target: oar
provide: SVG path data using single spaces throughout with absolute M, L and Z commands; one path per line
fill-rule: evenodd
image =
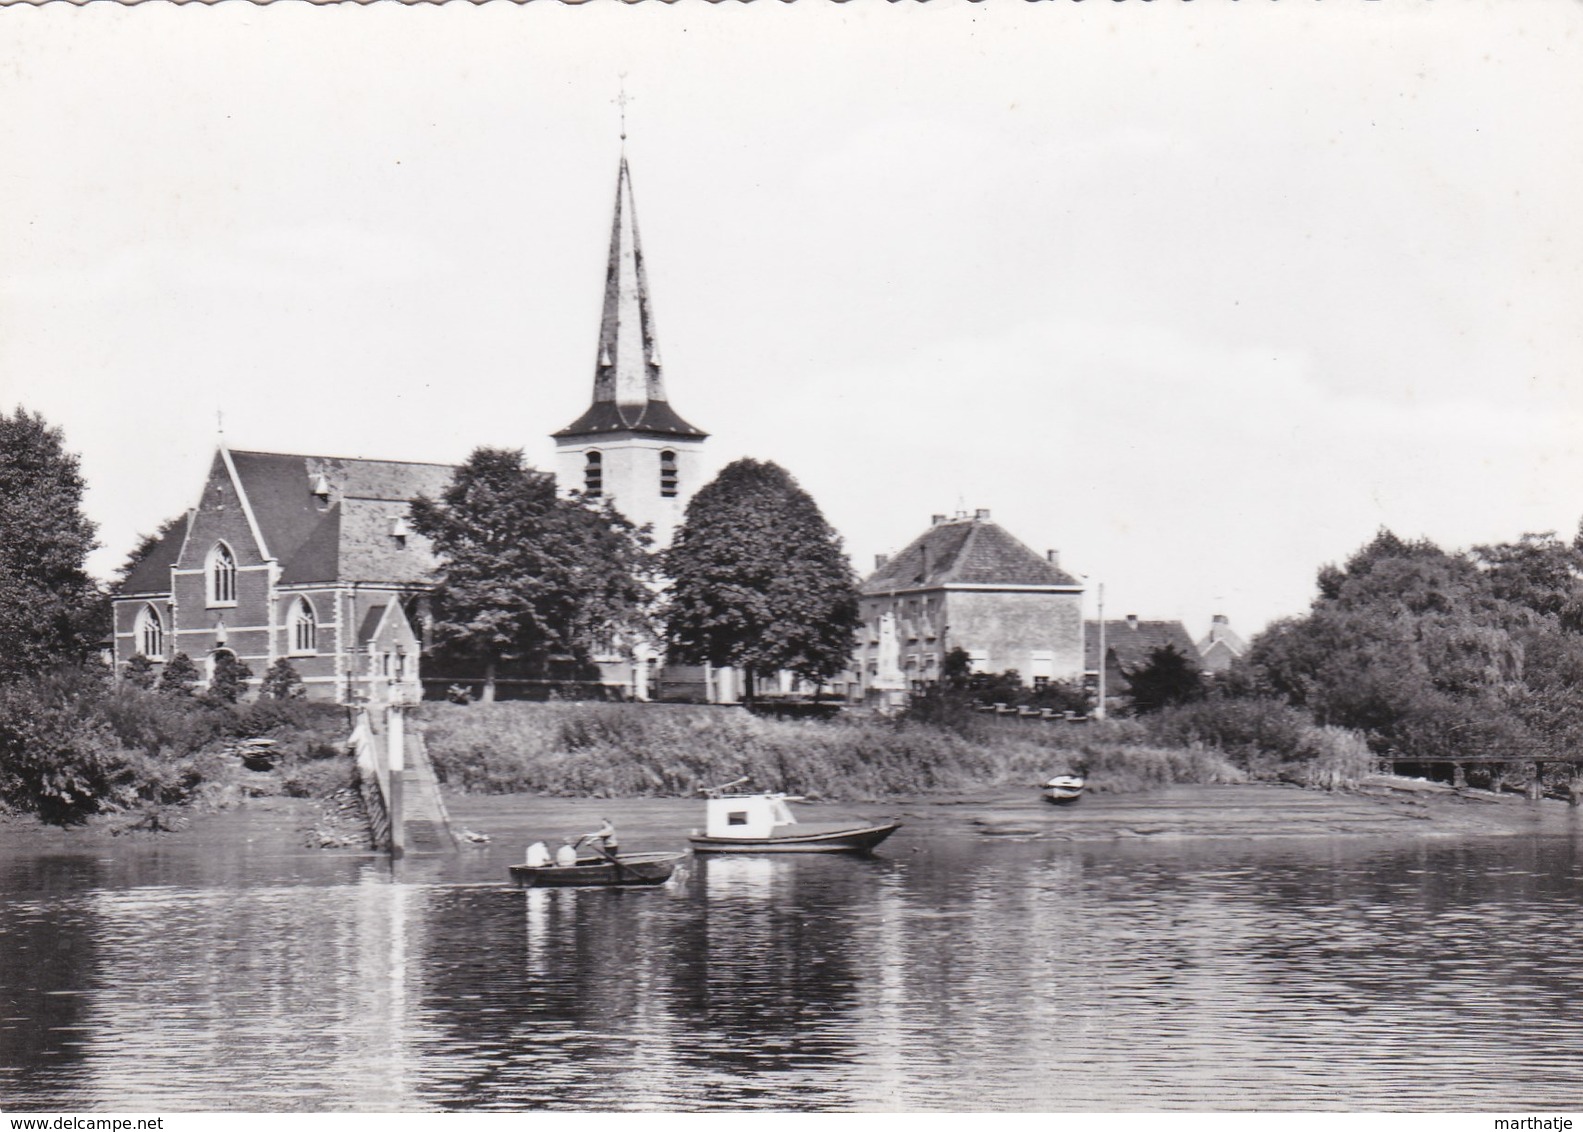
M 639 880 L 644 879 L 633 871 L 620 863 L 616 856 L 610 854 L 604 845 L 590 842 L 590 847 L 597 853 L 616 867 L 619 876 L 623 874 L 630 875 Z M 585 839 L 579 839 L 580 843 Z

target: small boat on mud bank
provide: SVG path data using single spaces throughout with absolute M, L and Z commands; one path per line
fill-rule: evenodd
M 706 829 L 692 831 L 689 838 L 695 853 L 752 853 L 867 852 L 889 837 L 903 823 L 895 821 L 865 825 L 835 822 L 803 823 L 798 821 L 786 803 L 801 800 L 782 794 L 725 794 L 741 781 L 707 791 Z
M 665 852 L 643 852 L 612 857 L 604 856 L 587 856 L 578 858 L 574 864 L 513 865 L 509 867 L 512 879 L 521 887 L 615 887 L 652 886 L 664 884 L 671 876 L 677 863 L 685 854 Z
M 1054 776 L 1041 785 L 1040 789 L 1046 801 L 1057 804 L 1065 804 L 1077 801 L 1082 795 L 1086 786 L 1086 780 L 1082 775 L 1064 774 Z

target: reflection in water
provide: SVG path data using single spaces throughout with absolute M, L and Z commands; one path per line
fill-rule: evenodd
M 992 842 L 963 835 L 883 857 L 704 857 L 662 890 L 518 890 L 481 878 L 462 883 L 435 864 L 395 873 L 371 860 L 332 856 L 263 867 L 242 862 L 109 864 L 45 856 L 0 867 L 0 1090 L 8 1107 L 149 1109 L 972 1109 L 1527 1109 L 1576 1099 L 1569 1079 L 1583 1049 L 1568 964 L 1583 942 L 1576 910 L 1583 860 L 1569 837 L 1384 845 L 1356 840 L 1279 845 Z

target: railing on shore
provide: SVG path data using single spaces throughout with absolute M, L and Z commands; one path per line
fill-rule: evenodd
M 1499 792 L 1507 781 L 1506 768 L 1532 767 L 1532 775 L 1526 782 L 1527 795 L 1535 801 L 1543 795 L 1546 766 L 1558 765 L 1571 767 L 1567 791 L 1568 801 L 1575 806 L 1583 804 L 1583 755 L 1481 755 L 1424 757 L 1391 752 L 1378 759 L 1383 771 L 1395 775 L 1404 767 L 1450 767 L 1452 772 L 1452 786 L 1459 789 L 1467 787 L 1467 768 L 1471 766 L 1489 769 L 1491 777 L 1490 789 Z
M 1091 720 L 1089 716 L 1075 711 L 1050 708 L 1038 708 L 1027 706 L 1014 706 L 1003 703 L 996 703 L 985 705 L 976 705 L 974 711 L 1001 720 L 1016 722 L 1076 724 L 1085 724 Z

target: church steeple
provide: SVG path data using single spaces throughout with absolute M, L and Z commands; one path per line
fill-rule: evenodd
M 681 418 L 668 404 L 633 200 L 629 168 L 624 154 L 620 161 L 595 370 L 592 404 L 575 422 L 554 434 L 556 439 L 616 432 L 635 432 L 654 435 L 703 438 L 706 434 Z

